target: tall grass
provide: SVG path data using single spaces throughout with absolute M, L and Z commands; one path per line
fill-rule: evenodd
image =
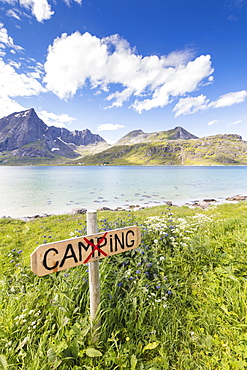
M 65 239 L 79 235 L 86 235 L 85 216 L 57 216 L 26 222 L 18 220 L 0 219 L 1 232 L 0 315 L 0 369 L 50 370 L 91 369 L 99 370 L 106 369 L 149 370 L 162 369 L 172 370 L 247 369 L 247 305 L 246 290 L 247 262 L 246 258 L 247 232 L 246 202 L 238 205 L 223 205 L 203 211 L 189 209 L 185 207 L 177 208 L 158 207 L 137 212 L 99 213 L 99 229 L 103 231 L 131 225 L 138 224 L 142 231 L 142 243 L 139 249 L 102 259 L 100 263 L 101 292 L 99 340 L 95 343 L 92 338 L 89 317 L 88 266 L 84 265 L 40 278 L 30 271 L 29 256 L 38 244 Z

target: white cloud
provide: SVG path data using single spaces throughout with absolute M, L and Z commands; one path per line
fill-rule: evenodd
M 30 60 L 30 63 L 33 63 L 33 65 L 29 65 L 27 68 L 27 70 L 30 70 L 30 72 L 27 72 L 27 76 L 30 77 L 32 77 L 36 79 L 40 79 L 43 78 L 44 72 L 43 65 L 41 63 L 37 62 L 34 60 Z M 26 59 L 27 63 L 29 62 L 28 58 L 27 60 Z
M 43 110 L 41 110 L 37 112 L 37 113 L 40 119 L 41 119 L 49 126 L 53 126 L 57 127 L 66 128 L 66 125 L 70 124 L 71 122 L 76 120 L 75 118 L 71 117 L 67 114 L 63 113 L 64 114 L 57 114 Z M 27 107 L 24 107 L 12 99 L 6 96 L 5 97 L 0 95 L 0 111 L 1 115 L 0 118 L 7 116 L 15 112 L 19 112 L 28 109 Z
M 4 62 L 2 58 L 0 58 L 0 82 L 1 80 L 0 89 L 0 97 L 7 97 L 28 96 L 37 95 L 46 90 L 42 86 L 33 76 L 29 76 L 23 73 L 18 74 L 13 66 Z
M 2 2 L 4 2 L 9 4 L 13 6 L 17 3 L 18 3 L 25 8 L 31 11 L 32 15 L 36 18 L 38 22 L 42 22 L 45 20 L 49 20 L 53 16 L 54 12 L 51 8 L 51 6 L 47 0 L 0 0 Z M 11 10 L 8 10 L 7 15 L 15 18 L 19 20 L 20 20 L 20 12 L 19 12 L 15 9 Z M 82 0 L 64 0 L 65 4 L 66 3 L 69 7 L 73 1 L 74 1 L 80 5 L 82 4 Z
M 16 1 L 17 0 L 0 0 L 0 1 L 4 3 L 8 3 L 10 5 L 14 5 Z
M 1 118 L 15 112 L 19 112 L 25 110 L 26 108 L 22 106 L 18 103 L 7 96 L 2 96 L 0 93 L 0 110 Z
M 125 127 L 125 126 L 118 124 L 106 123 L 108 124 L 102 124 L 97 127 L 97 131 L 99 132 L 104 131 L 112 131 L 120 129 Z
M 51 10 L 51 7 L 47 0 L 19 0 L 21 6 L 25 7 L 26 9 L 30 9 L 32 14 L 36 17 L 37 21 L 42 22 L 51 18 L 54 13 L 55 12 Z
M 43 67 L 39 62 L 34 65 L 28 65 L 29 72 L 24 73 L 20 73 L 20 69 L 23 61 L 29 63 L 29 60 L 20 57 L 18 61 L 10 60 L 7 64 L 1 56 L 5 55 L 6 48 L 9 48 L 12 53 L 24 50 L 21 46 L 15 45 L 13 39 L 9 36 L 7 31 L 3 24 L 0 21 L 0 111 L 1 115 L 7 115 L 17 111 L 17 112 L 27 109 L 12 99 L 15 97 L 27 97 L 39 94 L 46 91 L 44 87 L 38 81 L 43 72 Z M 36 61 L 32 60 L 32 64 Z M 1 53 L 1 47 L 3 51 Z
M 176 117 L 182 114 L 183 115 L 192 114 L 200 110 L 208 109 L 207 108 L 207 107 L 209 100 L 207 100 L 206 96 L 202 95 L 201 95 L 197 97 L 191 97 L 181 98 L 172 111 L 176 111 L 175 116 Z
M 24 50 L 22 47 L 14 44 L 13 38 L 8 35 L 8 31 L 7 30 L 4 26 L 4 24 L 0 22 L 0 50 L 1 48 L 3 49 L 7 47 L 12 49 L 12 51 L 20 51 Z
M 66 128 L 66 125 L 70 124 L 71 122 L 75 120 L 75 118 L 71 117 L 67 114 L 60 114 L 58 115 L 54 113 L 45 111 L 46 110 L 42 110 L 38 112 L 38 113 L 39 118 L 41 119 L 49 126 L 61 127 Z
M 19 11 L 16 9 L 9 9 L 6 13 L 7 16 L 14 18 L 18 20 L 21 20 L 20 15 L 20 11 Z
M 73 0 L 65 0 L 63 1 L 67 4 L 66 5 L 70 6 L 72 1 L 73 1 Z M 82 4 L 82 0 L 74 0 L 75 2 L 79 4 L 80 6 Z
M 119 90 L 108 95 L 107 100 L 113 100 L 111 107 L 117 107 L 121 106 L 132 97 L 138 97 L 130 107 L 140 112 L 156 107 L 162 107 L 167 104 L 174 98 L 196 90 L 204 78 L 209 77 L 213 71 L 209 55 L 203 55 L 191 61 L 192 55 L 189 51 L 174 52 L 168 55 L 159 57 L 155 55 L 144 57 L 136 54 L 127 41 L 115 35 L 100 39 L 88 33 L 81 34 L 77 32 L 71 35 L 64 34 L 59 38 L 55 39 L 53 44 L 49 48 L 46 62 L 44 66 L 46 74 L 44 80 L 48 89 L 63 99 L 67 99 L 75 95 L 77 90 L 85 86 L 86 82 L 90 81 L 91 87 L 106 92 L 112 84 L 121 86 Z M 147 100 L 141 100 L 144 96 L 149 96 Z
M 213 121 L 209 121 L 208 124 L 209 126 L 212 125 L 219 123 L 219 120 L 211 120 Z
M 243 123 L 247 122 L 247 115 L 243 115 L 239 117 L 239 119 L 228 124 L 228 126 L 235 125 L 242 123 Z
M 136 102 L 133 104 L 134 110 L 135 109 L 140 113 L 144 110 L 149 110 L 156 107 L 162 107 L 166 105 L 170 102 L 172 97 L 178 97 L 184 95 L 185 93 L 195 91 L 198 87 L 201 81 L 206 77 L 210 75 L 214 71 L 211 67 L 210 57 L 209 55 L 203 56 L 203 55 L 190 62 L 185 65 L 180 65 L 176 68 L 170 69 L 169 74 L 166 78 L 163 85 L 155 90 L 153 94 L 152 99 L 148 99 L 141 102 Z
M 245 90 L 235 92 L 231 92 L 220 96 L 218 100 L 210 102 L 203 94 L 197 97 L 191 97 L 181 98 L 174 108 L 175 113 L 175 117 L 176 117 L 182 114 L 183 115 L 191 114 L 201 110 L 204 110 L 212 108 L 220 108 L 227 107 L 244 102 L 247 97 L 247 91 Z M 215 121 L 210 121 L 213 122 Z
M 228 107 L 232 105 L 244 102 L 247 96 L 247 92 L 246 90 L 242 90 L 242 91 L 235 92 L 231 92 L 223 95 L 216 101 L 212 102 L 209 104 L 209 108 L 217 108 Z
M 93 82 L 96 87 L 104 77 L 101 72 L 106 63 L 107 55 L 107 46 L 101 44 L 100 40 L 86 32 L 82 37 L 79 31 L 70 36 L 64 34 L 59 38 L 55 39 L 53 45 L 49 47 L 47 58 L 46 62 L 44 66 L 46 74 L 44 81 L 47 85 L 47 88 L 57 95 L 62 99 L 75 95 L 76 91 L 85 84 L 86 79 L 93 74 L 94 79 Z
M 235 125 L 243 122 L 243 120 L 238 120 L 233 122 L 232 122 L 228 124 L 228 126 Z
M 21 63 L 19 62 L 18 62 L 11 60 L 9 63 L 9 65 L 14 67 L 15 69 L 19 69 L 21 67 Z
M 5 2 L 13 6 L 17 3 L 18 3 L 23 7 L 31 11 L 32 15 L 38 20 L 36 21 L 42 22 L 45 20 L 50 19 L 54 13 L 55 12 L 51 10 L 51 7 L 47 0 L 0 0 L 1 2 Z M 12 15 L 13 17 L 15 12 L 15 18 L 19 17 L 18 16 L 15 10 L 14 8 Z M 10 15 L 11 13 L 7 14 Z

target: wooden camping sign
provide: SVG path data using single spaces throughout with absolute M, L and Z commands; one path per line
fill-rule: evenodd
M 141 234 L 140 229 L 136 226 L 132 226 L 103 233 L 99 233 L 65 240 L 38 246 L 31 255 L 31 268 L 33 272 L 39 276 L 42 276 L 63 270 L 100 259 L 109 256 L 137 248 L 141 241 Z

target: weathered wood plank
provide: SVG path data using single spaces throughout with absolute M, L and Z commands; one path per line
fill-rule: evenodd
M 137 248 L 141 241 L 141 234 L 140 229 L 136 226 L 135 226 L 109 231 L 105 233 L 99 233 L 65 240 L 38 246 L 31 255 L 31 270 L 39 276 L 42 276 L 80 265 L 86 263 L 98 260 L 105 257 Z

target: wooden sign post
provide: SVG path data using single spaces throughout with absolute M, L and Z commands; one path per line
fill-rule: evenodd
M 98 335 L 97 330 L 100 326 L 100 320 L 96 321 L 96 315 L 97 315 L 100 302 L 100 287 L 99 264 L 99 260 L 89 262 L 89 282 L 90 304 L 90 314 L 93 342 L 97 341 Z M 87 211 L 87 234 L 96 234 L 98 230 L 97 223 L 97 215 L 96 211 Z
M 97 233 L 97 215 L 96 211 L 87 211 L 87 236 L 84 236 L 38 246 L 31 255 L 31 270 L 39 276 L 42 276 L 84 264 L 89 263 L 89 279 L 90 301 L 90 316 L 94 331 L 98 328 L 99 324 L 95 323 L 96 316 L 100 301 L 99 259 L 116 254 L 138 248 L 141 241 L 141 234 L 140 229 L 136 226 L 113 230 L 102 233 Z

